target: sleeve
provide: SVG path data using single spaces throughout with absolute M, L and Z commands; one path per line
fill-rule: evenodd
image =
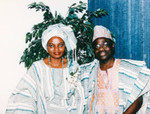
M 93 62 L 86 64 L 85 64 L 81 66 L 80 67 L 80 78 L 82 86 L 84 90 L 85 100 L 86 102 L 84 114 L 89 112 L 91 101 L 92 96 L 94 91 L 95 86 L 94 86 L 96 81 L 97 71 L 97 65 L 96 61 L 93 61 Z
M 85 64 L 81 66 L 80 67 L 80 80 L 82 85 L 84 89 L 85 99 L 87 99 L 89 94 L 89 88 L 91 88 L 89 84 L 92 80 L 90 76 L 90 72 L 92 72 L 91 68 L 92 66 L 92 65 L 90 62 L 89 64 Z
M 148 69 L 145 65 L 145 68 L 144 66 L 140 72 L 140 78 L 142 78 L 143 84 L 144 85 L 145 85 L 142 91 L 139 96 L 143 95 L 141 96 L 143 96 L 143 101 L 142 106 L 138 113 L 138 114 L 142 114 L 140 113 L 144 114 L 148 114 L 150 111 L 150 69 Z
M 148 114 L 150 111 L 150 69 L 149 69 L 145 67 L 145 68 L 142 69 L 141 74 L 142 74 L 149 79 L 146 81 L 144 81 L 145 85 L 145 86 L 142 92 L 141 91 L 141 95 L 143 95 L 143 105 L 141 111 L 146 112 L 143 114 Z
M 36 113 L 36 91 L 35 72 L 33 66 L 33 64 L 24 76 L 23 76 L 17 85 L 16 89 L 13 91 L 8 101 L 8 104 L 6 108 L 6 114 L 32 114 Z
M 147 100 L 146 107 L 145 114 L 148 114 L 150 111 L 150 91 L 148 92 L 146 92 L 148 93 L 144 95 L 147 96 L 146 99 L 147 97 L 146 102 Z

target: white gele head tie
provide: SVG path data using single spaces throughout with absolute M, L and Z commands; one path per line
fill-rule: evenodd
M 47 44 L 49 40 L 50 39 L 55 36 L 62 38 L 64 40 L 66 48 L 67 48 L 67 51 L 70 51 L 76 49 L 76 46 L 77 40 L 75 36 L 73 31 L 70 26 L 65 25 L 61 23 L 57 24 L 55 24 L 48 26 L 48 28 L 43 32 L 42 37 L 42 44 L 43 48 L 47 51 Z
M 97 25 L 94 27 L 94 31 L 93 40 L 91 41 L 95 41 L 98 37 L 99 38 L 103 37 L 111 40 L 114 42 L 115 42 L 115 38 L 113 38 L 110 31 L 105 27 L 101 25 Z

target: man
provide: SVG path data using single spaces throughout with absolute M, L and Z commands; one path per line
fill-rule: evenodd
M 106 28 L 102 26 L 95 26 L 94 31 L 94 33 L 92 45 L 96 60 L 97 59 L 99 63 L 99 64 L 97 68 L 97 74 L 97 78 L 95 82 L 95 89 L 93 93 L 92 101 L 90 107 L 90 113 L 95 114 L 123 114 L 121 113 L 128 114 L 134 114 L 138 112 L 140 114 L 149 114 L 150 112 L 150 96 L 149 92 L 150 88 L 150 70 L 146 68 L 145 62 L 141 61 L 137 61 L 124 59 L 118 59 L 114 58 L 115 48 L 115 40 L 111 35 L 110 31 Z

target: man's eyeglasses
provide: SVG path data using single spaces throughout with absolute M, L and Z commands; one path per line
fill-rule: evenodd
M 97 50 L 101 48 L 102 47 L 104 49 L 108 47 L 109 45 L 109 43 L 107 42 L 105 42 L 101 44 L 97 44 L 95 48 Z

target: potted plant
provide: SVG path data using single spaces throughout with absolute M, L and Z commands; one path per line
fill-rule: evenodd
M 77 4 L 75 3 L 70 6 L 68 10 L 68 14 L 65 18 L 56 12 L 53 15 L 49 7 L 50 6 L 47 6 L 43 3 L 42 2 L 38 3 L 35 2 L 29 5 L 30 10 L 31 9 L 35 9 L 37 11 L 42 11 L 43 13 L 43 21 L 33 26 L 33 28 L 31 32 L 27 32 L 25 42 L 29 44 L 27 48 L 24 51 L 22 57 L 21 55 L 20 63 L 25 63 L 25 67 L 29 68 L 32 64 L 35 61 L 39 60 L 48 56 L 46 51 L 43 48 L 41 42 L 41 37 L 44 30 L 50 25 L 58 23 L 62 23 L 66 25 L 71 25 L 72 28 L 74 32 L 78 42 L 77 45 L 77 60 L 79 64 L 82 64 L 90 62 L 93 60 L 93 54 L 91 46 L 92 39 L 93 33 L 93 29 L 94 25 L 92 21 L 92 19 L 93 17 L 100 18 L 103 16 L 109 15 L 107 14 L 109 13 L 105 10 L 100 8 L 95 11 L 91 12 L 89 12 L 87 8 L 87 4 L 80 1 L 79 4 Z M 79 15 L 80 13 L 80 17 Z

